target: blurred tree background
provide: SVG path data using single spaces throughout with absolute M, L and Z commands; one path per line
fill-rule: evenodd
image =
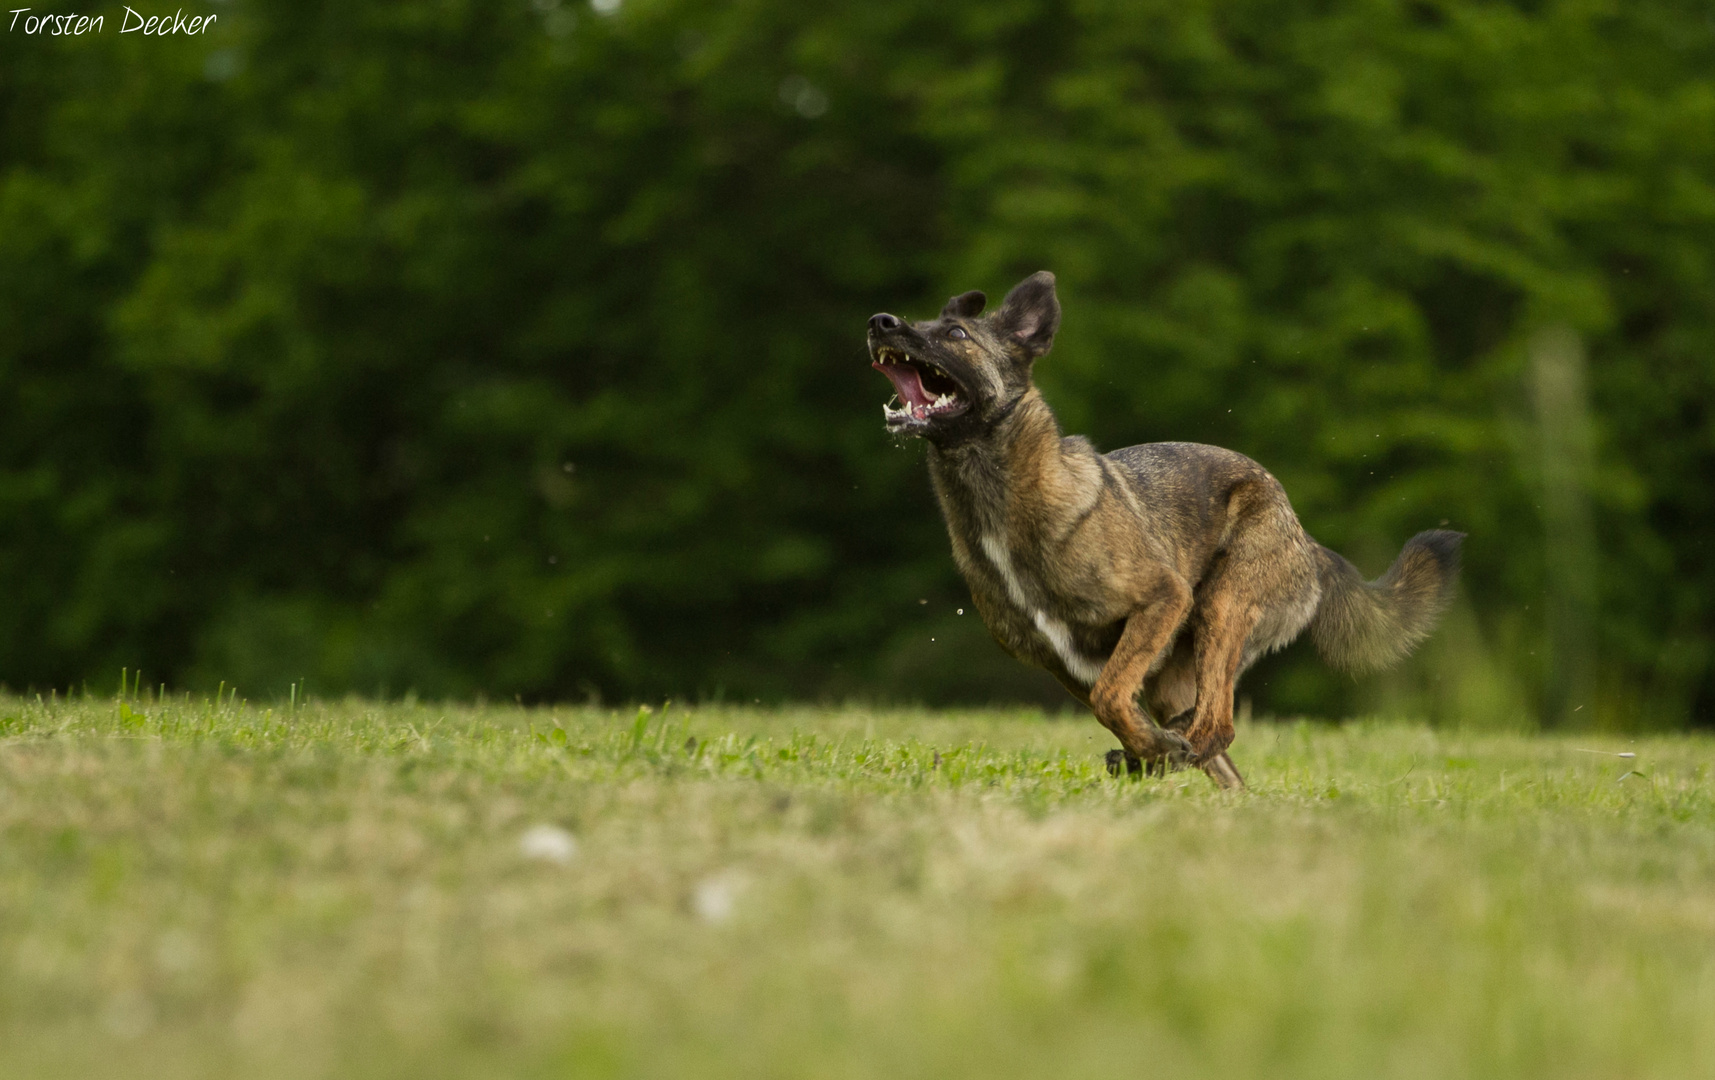
M 199 38 L 120 36 L 117 10 L 95 37 L 5 36 L 0 74 L 0 680 L 16 689 L 114 682 L 122 665 L 172 685 L 275 694 L 302 678 L 313 692 L 525 697 L 868 697 L 938 703 L 1040 697 L 1044 685 L 988 644 L 953 568 L 917 446 L 892 446 L 880 425 L 887 384 L 866 367 L 863 321 L 877 309 L 925 317 L 955 290 L 1001 291 L 1036 268 L 1058 272 L 1065 330 L 1037 374 L 1065 424 L 1107 448 L 1164 438 L 1218 443 L 1258 457 L 1283 480 L 1311 534 L 1378 573 L 1413 531 L 1446 523 L 1469 532 L 1464 597 L 1431 645 L 1398 674 L 1357 682 L 1328 673 L 1302 645 L 1265 663 L 1243 687 L 1261 712 L 1400 710 L 1452 722 L 1666 727 L 1715 719 L 1715 8 L 1706 0 L 887 0 L 828 6 L 772 0 L 530 0 L 412 3 L 235 0 L 185 9 L 220 21 Z

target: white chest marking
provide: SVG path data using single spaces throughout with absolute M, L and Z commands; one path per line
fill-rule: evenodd
M 1094 662 L 1077 651 L 1067 625 L 1039 608 L 1033 607 L 1013 567 L 1008 550 L 1000 539 L 991 533 L 981 536 L 981 547 L 1000 574 L 1011 600 L 1016 607 L 1030 616 L 1035 626 L 1058 656 L 1069 673 L 1087 685 L 1094 685 L 1105 665 L 1101 662 Z

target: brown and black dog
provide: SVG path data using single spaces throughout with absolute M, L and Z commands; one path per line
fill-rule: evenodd
M 1100 454 L 1083 437 L 1063 437 L 1055 417 L 1032 381 L 1032 363 L 1050 349 L 1061 318 L 1053 274 L 1041 271 L 1013 288 L 999 309 L 984 316 L 985 294 L 972 291 L 952 298 L 935 320 L 912 323 L 884 313 L 870 318 L 867 339 L 874 366 L 895 384 L 898 404 L 883 406 L 889 432 L 928 439 L 932 483 L 946 520 L 956 561 L 987 627 L 1009 654 L 1050 671 L 1122 744 L 1108 759 L 1113 771 L 1198 764 L 1223 787 L 1244 786 L 1229 757 L 1236 679 L 1256 659 L 1291 642 L 1308 626 L 1325 658 L 1344 669 L 1373 669 L 1396 662 L 1427 636 L 1453 592 L 1462 533 L 1436 529 L 1415 535 L 1383 577 L 1367 583 L 1351 563 L 1307 536 L 1279 482 L 1255 461 L 1230 450 L 1190 443 L 1156 443 Z

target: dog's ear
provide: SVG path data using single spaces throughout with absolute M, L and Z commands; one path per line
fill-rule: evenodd
M 1016 285 L 1007 295 L 1002 306 L 992 318 L 1001 332 L 1021 344 L 1032 359 L 1043 355 L 1051 348 L 1060 320 L 1060 308 L 1055 291 L 1055 277 L 1050 271 L 1040 271 Z
M 983 292 L 974 290 L 952 297 L 941 311 L 941 318 L 971 318 L 981 313 L 986 303 L 986 296 Z

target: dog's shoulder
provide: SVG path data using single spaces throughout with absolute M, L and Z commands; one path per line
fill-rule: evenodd
M 1186 442 L 1160 442 L 1130 446 L 1110 452 L 1105 457 L 1127 475 L 1145 483 L 1193 484 L 1200 486 L 1223 487 L 1240 480 L 1268 476 L 1267 471 L 1256 461 L 1238 452 L 1216 446 Z

